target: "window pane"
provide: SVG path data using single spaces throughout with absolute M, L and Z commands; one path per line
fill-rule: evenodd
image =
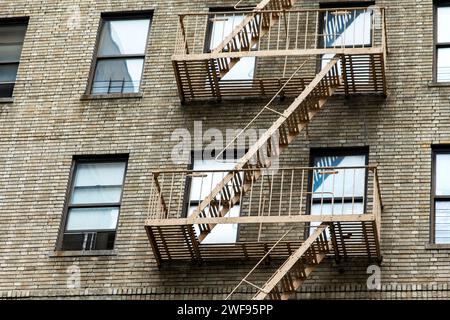
M 439 48 L 437 54 L 437 81 L 440 82 L 450 82 L 450 48 Z
M 221 162 L 213 160 L 195 160 L 194 162 L 193 169 L 201 171 L 204 170 L 222 170 L 225 172 L 217 172 L 205 173 L 203 177 L 192 177 L 191 181 L 191 185 L 190 200 L 200 201 L 209 195 L 211 191 L 224 177 L 227 173 L 226 171 L 233 169 L 236 163 L 236 160 L 230 160 L 226 162 Z
M 211 31 L 211 36 L 210 45 L 209 49 L 212 50 L 221 44 L 226 37 L 234 30 L 234 28 L 242 22 L 245 14 L 239 13 L 231 13 L 229 14 L 220 14 L 214 15 L 211 19 L 213 23 Z
M 360 202 L 356 203 L 347 203 L 341 204 L 343 203 L 327 204 L 313 204 L 311 207 L 311 215 L 331 215 L 354 214 L 364 214 L 364 204 Z M 313 228 L 310 228 L 310 235 L 315 231 L 314 227 L 318 227 L 322 222 L 311 222 L 310 225 Z M 328 240 L 330 236 L 328 229 L 326 232 Z
M 63 239 L 62 250 L 112 250 L 114 246 L 115 235 L 115 231 L 108 231 L 106 232 L 84 233 L 64 233 Z
M 211 19 L 213 22 L 210 35 L 210 39 L 209 50 L 212 50 L 221 44 L 226 37 L 233 31 L 235 27 L 241 23 L 245 15 L 241 13 L 231 13 L 229 14 L 220 14 L 214 15 Z M 220 80 L 246 80 L 253 79 L 256 59 L 255 57 L 245 57 L 240 59 L 240 61 Z M 239 43 L 236 44 L 239 48 Z M 256 48 L 255 44 L 254 48 Z
M 98 60 L 92 88 L 92 94 L 121 93 L 128 93 L 139 92 L 140 83 L 143 67 L 143 59 L 109 59 L 105 60 Z
M 119 20 L 105 21 L 102 29 L 99 47 L 99 55 L 142 54 L 144 56 L 145 52 L 150 20 L 148 19 L 134 20 Z
M 238 63 L 228 72 L 226 74 L 221 80 L 249 80 L 254 78 L 254 71 L 255 67 L 256 57 L 245 57 L 240 59 Z
M 435 242 L 443 244 L 450 244 L 450 201 L 436 201 L 435 206 Z
M 217 224 L 214 228 L 206 237 L 201 243 L 207 244 L 228 243 L 235 243 L 237 239 L 238 224 Z M 233 206 L 230 210 L 224 217 L 239 217 L 240 213 L 240 206 L 236 205 L 238 206 Z M 194 210 L 195 210 L 197 206 L 190 206 L 188 215 L 191 215 Z M 195 232 L 199 237 L 200 231 L 198 225 L 194 225 Z
M 350 203 L 344 203 L 336 201 L 334 204 L 326 203 L 322 204 L 318 203 L 312 205 L 311 210 L 311 215 L 332 215 L 353 214 L 364 214 L 364 204 L 360 202 Z
M 366 169 L 362 168 L 360 169 L 352 169 L 324 170 L 318 169 L 314 170 L 313 179 L 313 186 L 314 198 L 353 197 L 363 197 L 365 193 L 365 181 Z M 314 167 L 345 167 L 366 166 L 366 158 L 363 154 L 359 156 L 334 156 L 316 157 L 314 160 Z
M 98 186 L 102 185 L 113 186 L 122 185 L 126 166 L 125 162 L 106 162 L 104 163 L 83 163 L 77 165 L 77 170 L 74 185 L 79 187 L 84 186 Z
M 437 21 L 438 27 L 437 25 L 438 31 L 437 29 L 438 40 L 437 38 L 438 43 L 449 42 L 450 42 L 450 7 L 438 7 L 437 12 Z
M 0 97 L 12 97 L 14 86 L 14 84 L 1 84 L 0 82 Z
M 204 177 L 193 177 L 191 181 L 190 196 L 189 201 L 201 201 L 210 194 L 211 190 L 220 182 L 227 173 L 225 171 L 233 169 L 238 160 L 236 159 L 228 159 L 223 162 L 212 160 L 194 160 L 193 170 L 224 170 L 224 172 L 206 173 Z M 238 224 L 222 224 L 215 227 L 202 243 L 232 243 L 236 242 L 237 236 Z M 238 217 L 240 213 L 240 205 L 234 205 L 225 217 Z M 194 204 L 189 206 L 188 215 L 191 215 L 193 211 L 198 207 Z M 194 227 L 198 236 L 200 232 L 197 225 Z M 220 197 L 218 194 L 218 200 Z
M 0 44 L 0 62 L 19 62 L 22 48 L 22 44 Z
M 0 44 L 22 44 L 24 39 L 27 26 L 25 25 L 7 25 L 5 26 L 0 26 Z
M 11 83 L 15 82 L 18 66 L 18 64 L 9 64 L 5 65 L 0 65 L 0 84 L 5 83 Z
M 65 231 L 88 230 L 115 230 L 117 225 L 117 221 L 119 210 L 118 208 L 73 208 L 69 210 L 67 225 Z
M 112 187 L 97 186 L 93 187 L 75 187 L 73 195 L 71 204 L 81 204 L 104 203 L 110 203 L 108 204 L 116 203 L 120 203 L 122 187 Z
M 371 30 L 372 16 L 370 10 L 349 10 L 336 13 L 329 11 L 323 15 L 323 37 L 322 39 L 324 47 L 328 48 L 338 46 L 359 46 L 364 45 L 366 46 L 371 44 Z
M 437 154 L 436 157 L 436 195 L 450 195 L 450 154 Z

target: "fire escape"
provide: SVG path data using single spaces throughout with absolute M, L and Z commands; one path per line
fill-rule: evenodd
M 385 65 L 387 52 L 384 8 L 344 8 L 299 10 L 294 7 L 295 0 L 263 0 L 252 11 L 189 13 L 180 15 L 175 53 L 172 57 L 180 98 L 183 103 L 210 100 L 218 101 L 240 97 L 273 97 L 252 121 L 266 111 L 277 117 L 267 131 L 252 145 L 231 170 L 164 170 L 153 172 L 153 182 L 145 227 L 157 264 L 174 261 L 215 261 L 253 260 L 257 263 L 232 292 L 230 298 L 242 284 L 255 288 L 254 299 L 289 299 L 326 256 L 333 256 L 337 261 L 350 257 L 365 257 L 369 260 L 381 261 L 380 234 L 382 203 L 376 166 L 337 167 L 332 164 L 315 167 L 274 167 L 275 161 L 325 105 L 331 95 L 376 94 L 386 96 Z M 283 61 L 280 65 L 272 64 L 273 69 L 265 70 L 262 66 L 251 79 L 239 79 L 226 77 L 243 60 L 255 57 L 258 65 L 269 65 L 263 61 Z M 239 241 L 223 243 L 208 241 L 208 237 L 224 226 L 239 228 Z M 216 22 L 224 19 L 237 19 L 230 31 L 211 47 L 211 30 Z M 278 268 L 271 277 L 261 284 L 251 280 L 251 276 L 267 261 L 280 261 Z M 271 106 L 277 97 L 290 99 L 290 105 L 280 112 Z M 357 181 L 361 173 L 366 177 L 361 183 Z M 194 190 L 189 190 L 193 181 L 197 181 Z M 197 198 L 194 207 L 190 202 L 193 196 Z

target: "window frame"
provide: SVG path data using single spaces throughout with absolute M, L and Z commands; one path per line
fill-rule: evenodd
M 366 7 L 368 8 L 375 5 L 375 1 L 359 1 L 355 2 L 349 1 L 338 1 L 336 2 L 321 2 L 319 5 L 320 9 L 341 9 L 357 7 Z M 354 45 L 356 46 L 350 45 L 344 45 L 343 48 L 369 48 L 373 46 L 373 36 L 374 36 L 372 27 L 370 30 L 370 44 Z M 319 16 L 319 29 L 321 33 L 323 33 L 324 25 L 324 15 L 322 12 Z M 318 38 L 318 48 L 326 48 L 323 42 L 323 35 Z M 373 22 L 371 19 L 371 23 Z M 340 48 L 341 46 L 337 46 Z
M 450 49 L 450 42 L 438 43 L 438 20 L 437 13 L 439 7 L 450 7 L 450 0 L 434 0 L 433 3 L 433 61 L 434 59 L 433 66 L 433 83 L 442 84 L 450 84 L 450 80 L 446 81 L 438 81 L 438 53 L 439 49 Z
M 340 148 L 310 148 L 310 167 L 313 168 L 314 166 L 314 160 L 316 157 L 337 156 L 365 156 L 365 164 L 366 168 L 369 164 L 369 147 L 342 147 Z M 350 199 L 342 198 L 334 198 L 334 201 L 340 201 L 344 200 L 344 204 L 350 200 L 360 198 L 364 203 L 363 208 L 363 212 L 367 212 L 367 201 L 363 200 L 367 200 L 368 186 L 368 177 L 369 169 L 367 168 L 365 170 L 365 182 L 364 180 L 365 187 L 364 194 L 363 198 L 359 197 L 349 198 Z M 308 194 L 307 199 L 306 214 L 311 216 L 312 208 L 312 203 L 314 200 L 311 193 L 313 185 L 313 174 L 312 169 L 308 174 Z M 323 198 L 319 198 L 321 199 L 316 199 L 320 202 L 326 203 Z
M 69 252 L 74 250 L 69 250 L 63 249 L 63 241 L 68 221 L 69 211 L 73 208 L 93 208 L 114 207 L 118 207 L 118 215 L 115 231 L 109 229 L 107 230 L 103 229 L 93 230 L 77 230 L 69 232 L 75 234 L 84 233 L 115 232 L 114 244 L 112 249 L 94 249 L 88 250 L 82 249 L 76 251 L 91 252 L 109 250 L 113 250 L 115 246 L 120 215 L 123 200 L 123 196 L 127 172 L 128 167 L 129 155 L 127 154 L 117 154 L 112 155 L 99 155 L 77 156 L 73 156 L 65 198 L 62 218 L 56 246 L 56 251 L 65 251 Z M 122 181 L 122 185 L 120 199 L 118 203 L 111 204 L 103 203 L 97 203 L 78 205 L 71 205 L 71 201 L 73 193 L 75 187 L 74 180 L 78 165 L 80 164 L 93 163 L 110 163 L 113 162 L 125 162 L 124 176 Z
M 450 145 L 436 145 L 432 147 L 432 175 L 430 199 L 431 199 L 430 210 L 431 208 L 430 215 L 430 237 L 429 242 L 431 245 L 435 245 L 446 246 L 450 247 L 450 243 L 437 243 L 436 240 L 436 210 L 435 212 L 436 206 L 436 201 L 450 202 L 450 195 L 436 195 L 436 177 L 437 171 L 436 165 L 437 155 L 444 154 L 450 154 Z
M 102 13 L 101 15 L 97 29 L 97 35 L 90 69 L 85 95 L 94 97 L 105 96 L 110 97 L 119 96 L 138 95 L 142 93 L 142 85 L 146 62 L 148 54 L 150 36 L 153 19 L 153 10 L 146 10 L 142 11 L 111 12 Z M 126 54 L 118 56 L 112 55 L 99 57 L 99 48 L 103 29 L 106 21 L 121 20 L 130 20 L 145 19 L 149 19 L 149 26 L 145 46 L 145 51 L 143 55 L 131 54 Z M 141 76 L 139 84 L 139 92 L 123 93 L 124 92 L 101 93 L 97 94 L 92 92 L 94 82 L 95 74 L 99 60 L 132 59 L 143 59 L 143 64 Z
M 22 50 L 23 52 L 23 47 L 28 29 L 29 19 L 29 17 L 17 17 L 13 18 L 0 18 L 0 27 L 3 26 L 25 26 L 25 32 L 24 37 L 22 43 L 22 47 L 19 58 L 17 61 L 7 61 L 1 62 L 0 60 L 0 65 L 16 65 L 17 67 L 16 78 L 14 82 L 5 82 L 5 84 L 13 85 L 12 86 L 11 94 L 10 96 L 6 96 L 4 97 L 0 96 L 0 99 L 9 99 L 13 98 L 14 94 L 14 91 L 17 80 L 17 76 L 21 60 Z
M 212 34 L 214 23 L 209 17 L 207 23 L 207 24 L 205 32 L 206 32 L 204 39 L 205 39 L 204 46 L 204 53 L 211 53 L 210 45 L 211 43 L 212 38 Z M 230 13 L 230 14 L 234 13 L 238 13 L 243 10 L 240 10 L 233 7 L 210 7 L 209 10 L 208 14 L 210 15 L 223 14 Z M 255 55 L 254 59 L 253 72 L 253 80 L 256 79 L 256 74 L 258 59 Z M 258 51 L 258 48 L 253 48 L 249 51 Z
M 192 178 L 187 175 L 185 181 L 185 185 L 183 198 L 182 217 L 187 218 L 189 210 L 190 204 L 197 202 L 197 207 L 202 201 L 190 201 L 190 195 L 192 182 Z M 187 170 L 193 170 L 195 160 L 204 160 L 204 155 L 203 151 L 192 150 L 191 152 L 189 164 L 187 166 Z M 236 157 L 242 153 L 243 155 L 247 153 L 247 150 L 242 151 L 241 149 L 234 149 L 232 150 L 234 157 L 234 159 L 238 161 L 240 158 Z M 241 225 L 237 223 L 237 230 L 236 239 L 235 243 L 239 242 Z M 240 206 L 240 202 L 238 202 L 239 207 L 239 217 L 242 212 L 242 207 Z M 214 149 L 211 153 L 212 156 L 215 157 L 216 151 Z M 224 152 L 225 159 L 227 159 L 227 154 L 228 153 Z M 198 158 L 200 154 L 201 158 Z

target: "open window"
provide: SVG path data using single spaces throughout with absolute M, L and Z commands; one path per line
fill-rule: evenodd
M 450 147 L 447 146 L 443 147 L 436 146 L 438 147 L 433 148 L 432 191 L 432 205 L 431 203 L 432 210 L 431 215 L 432 227 L 431 225 L 432 242 L 438 244 L 450 244 Z
M 212 11 L 209 17 L 209 24 L 207 30 L 205 49 L 206 52 L 211 52 L 220 45 L 227 36 L 243 21 L 245 14 L 234 10 L 222 10 L 216 13 Z M 254 74 L 256 62 L 256 57 L 242 57 L 239 61 L 221 80 L 250 80 L 254 78 Z M 253 49 L 257 48 L 255 44 Z
M 229 152 L 230 156 L 225 156 L 221 159 L 215 160 L 214 157 L 197 156 L 195 151 L 192 154 L 192 161 L 190 169 L 200 172 L 191 175 L 187 184 L 188 188 L 186 191 L 185 202 L 185 210 L 188 216 L 191 215 L 198 206 L 211 192 L 216 186 L 225 176 L 229 170 L 233 169 L 238 161 L 238 151 L 233 152 Z M 202 243 L 208 244 L 223 243 L 236 243 L 238 236 L 238 224 L 219 224 L 214 227 L 209 235 L 204 239 Z M 239 217 L 241 209 L 239 202 L 231 208 L 225 217 Z M 200 232 L 196 225 L 195 230 L 198 236 Z M 217 196 L 217 200 L 220 201 L 220 196 Z

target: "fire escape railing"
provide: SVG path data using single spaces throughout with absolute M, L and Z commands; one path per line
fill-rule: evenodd
M 188 60 L 231 57 L 260 56 L 278 56 L 303 55 L 352 52 L 357 53 L 365 53 L 382 52 L 387 49 L 385 21 L 385 7 L 355 7 L 351 8 L 296 10 L 274 10 L 252 11 L 193 13 L 180 13 L 173 60 Z M 241 15 L 250 15 L 254 17 L 243 28 L 237 40 L 231 41 L 225 45 L 221 44 L 217 50 L 208 46 L 211 25 L 214 21 L 222 19 L 236 20 Z M 346 32 L 348 17 L 355 19 L 370 13 L 370 18 L 363 18 L 360 23 L 361 28 L 368 28 L 367 33 L 363 31 L 362 39 L 360 32 Z M 324 21 L 330 22 L 335 26 L 324 26 Z M 223 32 L 223 38 L 224 42 L 228 34 Z M 364 39 L 368 33 L 370 39 Z M 248 44 L 254 39 L 253 45 Z M 336 18 L 330 20 L 332 16 Z M 224 29 L 225 24 L 221 24 Z
M 147 224 L 172 220 L 174 224 L 235 223 L 256 223 L 260 222 L 275 223 L 279 222 L 348 221 L 352 219 L 356 221 L 363 216 L 365 221 L 376 221 L 379 231 L 380 227 L 382 203 L 377 168 L 373 166 L 361 167 L 329 167 L 311 168 L 297 167 L 273 169 L 266 169 L 264 175 L 252 183 L 250 188 L 238 204 L 240 212 L 238 216 L 217 217 L 211 212 L 205 217 L 189 217 L 189 208 L 194 208 L 216 185 L 229 171 L 212 170 L 206 171 L 178 170 L 168 170 L 153 172 L 152 179 L 153 181 L 148 205 Z M 235 186 L 237 182 L 232 180 L 224 190 L 230 190 L 227 194 L 221 193 L 215 197 L 220 207 L 227 206 L 231 197 L 235 196 Z M 257 172 L 256 169 L 243 169 L 234 177 L 242 179 Z M 367 174 L 364 181 L 355 179 L 362 174 Z

